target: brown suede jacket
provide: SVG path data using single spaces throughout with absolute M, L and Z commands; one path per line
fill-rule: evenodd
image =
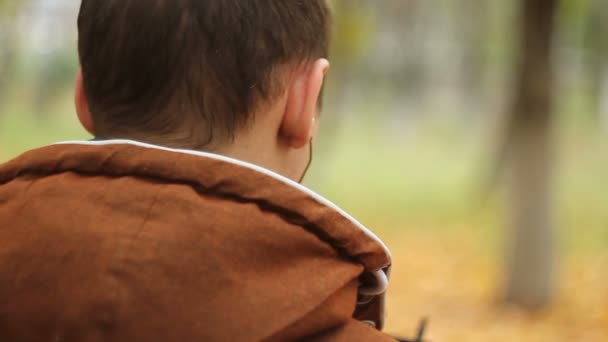
M 170 149 L 128 141 L 62 143 L 30 151 L 0 167 L 0 341 L 395 341 L 382 333 L 384 301 L 391 261 L 388 249 L 374 234 L 334 205 L 311 191 L 268 170 L 243 162 L 212 154 Z

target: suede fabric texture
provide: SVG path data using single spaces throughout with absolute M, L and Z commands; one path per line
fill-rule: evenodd
M 379 329 L 383 321 L 383 294 L 370 297 L 362 304 L 361 288 L 374 285 L 373 272 L 389 269 L 391 257 L 382 243 L 334 208 L 280 178 L 222 159 L 119 142 L 112 144 L 61 144 L 30 151 L 0 167 L 0 341 L 395 341 L 363 321 L 373 321 Z

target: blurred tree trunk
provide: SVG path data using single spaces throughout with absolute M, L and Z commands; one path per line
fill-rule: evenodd
M 0 106 L 2 104 L 13 75 L 17 54 L 18 43 L 16 25 L 16 17 L 20 10 L 28 4 L 30 0 L 11 1 L 13 0 L 0 0 Z
M 596 0 L 591 2 L 591 7 L 589 15 L 586 21 L 585 34 L 584 40 L 585 40 L 586 57 L 585 64 L 587 74 L 586 75 L 591 85 L 590 94 L 594 113 L 598 122 L 605 126 L 605 119 L 608 114 L 608 109 L 604 106 L 608 83 L 608 69 L 606 61 L 608 58 L 608 43 L 604 35 L 608 30 L 608 21 L 605 19 L 608 14 L 608 1 L 602 0 Z
M 553 216 L 553 184 L 552 179 L 553 159 L 552 105 L 553 93 L 552 44 L 554 32 L 554 21 L 558 0 L 521 0 L 522 15 L 520 57 L 507 144 L 509 158 L 511 207 L 512 243 L 509 255 L 509 267 L 507 272 L 506 301 L 530 308 L 540 308 L 550 303 L 554 295 L 555 279 L 555 236 Z
M 461 0 L 456 4 L 460 9 L 458 15 L 460 22 L 463 51 L 463 61 L 462 70 L 460 75 L 464 99 L 467 111 L 474 113 L 487 105 L 486 101 L 488 97 L 485 91 L 488 87 L 485 83 L 485 78 L 487 70 L 487 58 L 486 53 L 489 36 L 490 19 L 489 10 L 492 3 L 486 0 Z
M 15 46 L 16 44 L 14 34 L 12 21 L 4 19 L 1 12 L 0 14 L 0 104 L 2 103 L 9 84 L 9 78 L 15 59 Z
M 6 15 L 2 0 L 0 0 L 0 104 L 2 104 L 9 82 L 9 78 L 15 58 L 15 48 L 16 42 L 13 27 L 13 20 Z

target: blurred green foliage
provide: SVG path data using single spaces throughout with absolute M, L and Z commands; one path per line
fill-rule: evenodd
M 332 59 L 347 62 L 354 61 L 361 57 L 365 54 L 365 50 L 369 48 L 371 39 L 373 38 L 373 33 L 376 28 L 375 18 L 370 13 L 367 8 L 361 5 L 361 1 L 353 0 L 331 0 L 333 10 L 336 15 L 333 25 L 335 30 L 333 34 L 336 38 L 332 47 Z

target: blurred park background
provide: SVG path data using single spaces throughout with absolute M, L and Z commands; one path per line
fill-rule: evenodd
M 432 341 L 608 341 L 608 177 L 608 78 L 608 0 L 332 0 L 336 16 L 331 78 L 327 87 L 321 136 L 307 184 L 353 214 L 386 240 L 394 255 L 393 280 L 389 300 L 388 332 L 412 337 L 422 317 L 430 319 L 427 338 Z M 58 141 L 90 138 L 77 124 L 72 103 L 72 84 L 78 65 L 76 46 L 76 18 L 79 2 L 74 0 L 0 0 L 0 163 L 28 149 Z

